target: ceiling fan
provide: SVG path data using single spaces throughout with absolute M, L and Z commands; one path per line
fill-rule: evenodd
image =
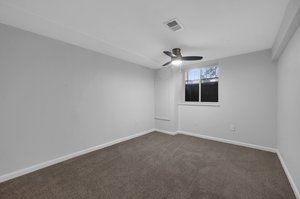
M 203 59 L 203 57 L 201 56 L 182 56 L 181 53 L 181 49 L 179 48 L 176 48 L 172 49 L 172 52 L 168 51 L 163 51 L 163 53 L 170 57 L 171 57 L 171 61 L 168 62 L 162 65 L 162 66 L 166 66 L 170 64 L 177 65 L 183 64 L 182 63 L 182 61 L 194 61 Z

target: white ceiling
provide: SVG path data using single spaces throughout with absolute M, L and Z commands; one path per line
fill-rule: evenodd
M 175 47 L 181 47 L 184 55 L 203 55 L 205 61 L 265 49 L 271 48 L 280 25 L 288 0 L 167 0 L 46 0 L 0 0 L 0 22 L 43 35 L 52 38 L 70 43 L 152 68 L 157 68 L 170 59 L 161 52 L 165 50 L 169 50 Z M 164 22 L 174 17 L 178 18 L 184 27 L 183 31 L 177 32 L 172 32 L 163 25 Z

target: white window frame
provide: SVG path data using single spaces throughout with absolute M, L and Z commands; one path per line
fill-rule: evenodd
M 216 64 L 204 65 L 206 66 L 196 67 L 186 68 L 186 69 L 182 71 L 183 81 L 183 91 L 182 96 L 183 102 L 179 103 L 178 104 L 178 105 L 187 106 L 212 106 L 219 107 L 220 105 L 220 85 L 220 67 L 218 63 L 214 63 Z M 185 72 L 189 71 L 190 70 L 197 69 L 201 70 L 201 68 L 207 68 L 212 67 L 216 66 L 217 66 L 219 70 L 218 77 L 218 102 L 201 102 L 201 78 L 200 76 L 199 89 L 199 102 L 191 102 L 185 101 Z

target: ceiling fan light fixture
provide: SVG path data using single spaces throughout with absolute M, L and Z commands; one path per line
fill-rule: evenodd
M 182 60 L 178 59 L 174 60 L 170 63 L 173 65 L 178 66 L 182 64 Z
M 201 60 L 204 58 L 201 56 L 182 56 L 181 53 L 181 49 L 179 48 L 173 48 L 171 52 L 169 51 L 163 51 L 164 54 L 171 58 L 172 59 L 168 62 L 162 65 L 163 67 L 168 65 L 171 64 L 175 66 L 181 66 L 182 62 L 185 61 L 194 61 Z

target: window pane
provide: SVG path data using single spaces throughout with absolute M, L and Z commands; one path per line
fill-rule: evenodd
M 208 78 L 206 79 L 202 79 L 201 82 L 201 102 L 218 102 L 218 78 Z
M 217 66 L 212 66 L 214 67 L 203 68 L 202 67 L 200 72 L 201 74 L 201 79 L 215 78 L 218 77 L 219 69 L 219 67 Z
M 194 69 L 187 71 L 185 74 L 185 101 L 199 102 L 199 92 L 200 74 L 200 69 Z
M 199 102 L 199 83 L 197 84 L 185 84 L 185 101 L 189 102 L 190 101 L 195 102 Z
M 185 74 L 185 81 L 186 79 L 185 83 L 188 84 L 199 84 L 200 80 L 200 69 L 194 69 L 187 71 Z

